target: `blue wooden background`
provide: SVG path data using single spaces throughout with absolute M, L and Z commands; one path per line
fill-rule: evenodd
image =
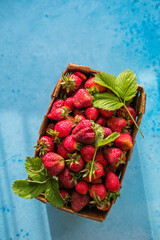
M 126 0 L 120 1 L 116 0 L 108 1 L 83 0 L 79 1 L 69 0 L 0 0 L 0 240 L 19 240 L 23 239 L 32 240 L 66 240 L 83 239 L 94 240 L 99 239 L 128 240 L 156 240 L 160 239 L 160 189 L 159 185 L 160 173 L 159 157 L 160 153 L 160 81 L 159 62 L 160 56 L 159 52 L 160 42 L 160 1 L 152 0 Z M 145 136 L 144 141 L 139 133 L 137 136 L 135 148 L 124 179 L 121 197 L 113 207 L 107 219 L 102 223 L 89 220 L 57 210 L 48 204 L 44 205 L 36 200 L 26 200 L 18 198 L 12 191 L 11 187 L 14 180 L 26 178 L 24 164 L 26 156 L 33 156 L 35 143 L 38 136 L 38 132 L 41 122 L 50 102 L 50 95 L 58 78 L 69 63 L 88 65 L 94 69 L 105 71 L 117 75 L 125 69 L 130 69 L 136 72 L 139 83 L 143 85 L 147 94 L 147 105 L 141 128 Z

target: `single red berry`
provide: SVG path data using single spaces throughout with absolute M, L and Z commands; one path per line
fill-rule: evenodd
M 64 168 L 65 165 L 64 160 L 61 156 L 53 152 L 48 152 L 50 153 L 47 153 L 43 156 L 42 161 L 43 159 L 44 167 L 46 168 L 49 175 L 54 176 L 58 175 Z
M 106 118 L 105 118 L 101 116 L 96 120 L 96 123 L 102 126 L 105 126 L 107 122 Z
M 105 182 L 106 189 L 112 192 L 116 192 L 120 190 L 120 186 L 119 179 L 116 174 L 112 173 L 114 172 L 109 172 L 106 177 Z
M 85 88 L 88 89 L 89 87 L 90 90 L 96 92 L 94 91 L 101 93 L 105 91 L 107 89 L 105 87 L 97 83 L 95 83 L 95 79 L 96 78 L 92 77 L 88 79 L 85 84 Z
M 62 137 L 62 138 L 67 136 L 71 133 L 73 125 L 73 122 L 69 120 L 63 120 L 58 122 L 57 122 L 55 126 L 55 131 L 58 132 L 58 137 Z
M 42 157 L 40 156 L 44 156 L 45 153 L 54 151 L 54 145 L 53 141 L 50 137 L 46 136 L 42 136 L 44 137 L 41 137 L 38 141 L 37 145 L 35 147 L 37 152 L 39 152 L 39 156 Z
M 84 167 L 84 162 L 80 155 L 77 155 L 77 153 L 72 154 L 74 155 L 70 154 L 69 155 L 69 159 L 67 160 L 68 166 L 68 168 L 74 172 L 80 172 Z
M 95 162 L 99 162 L 103 167 L 106 167 L 108 164 L 107 160 L 103 157 L 102 153 L 100 151 L 98 152 L 97 153 L 95 158 Z
M 102 116 L 106 118 L 110 118 L 112 116 L 115 111 L 110 111 L 102 109 L 100 109 L 100 112 Z
M 66 137 L 63 141 L 63 145 L 66 150 L 70 153 L 74 153 L 76 150 L 80 150 L 81 146 L 79 143 L 74 140 L 73 135 L 70 135 Z
M 122 131 L 125 127 L 127 124 L 126 120 L 122 118 L 112 117 L 113 118 L 109 118 L 107 121 L 107 126 L 114 132 L 122 132 Z
M 80 72 L 76 71 L 75 73 L 74 71 L 74 75 L 76 75 L 82 79 L 82 82 L 86 81 L 87 78 L 86 75 Z
M 104 138 L 106 138 L 110 135 L 112 134 L 112 130 L 110 129 L 111 128 L 103 127 L 104 131 Z
M 118 148 L 106 148 L 105 150 L 104 148 L 103 155 L 109 164 L 114 167 L 118 167 L 118 166 L 120 162 L 121 161 L 122 161 L 121 157 L 122 155 L 122 151 Z
M 73 99 L 72 97 L 67 97 L 69 98 L 66 98 L 64 102 L 64 106 L 71 111 L 73 111 L 74 110 Z
M 87 204 L 88 206 L 88 204 L 90 200 L 90 199 L 89 195 L 84 195 L 80 194 L 77 192 L 73 192 L 71 196 L 71 208 L 72 208 L 74 212 L 78 212 L 82 210 Z
M 54 124 L 52 123 L 48 125 L 46 131 L 46 135 L 53 139 L 54 139 L 54 137 L 51 133 L 53 130 L 54 132 Z
M 89 192 L 88 191 L 89 188 L 87 183 L 83 181 L 79 181 L 75 186 L 76 191 L 81 194 L 84 195 L 85 195 Z
M 85 111 L 86 118 L 90 120 L 96 121 L 99 115 L 99 110 L 97 108 L 93 107 L 88 107 Z
M 52 111 L 47 115 L 49 119 L 56 120 L 54 121 L 59 121 L 65 119 L 65 118 L 67 115 L 66 111 L 62 108 L 54 108 L 56 109 L 52 109 Z
M 132 138 L 129 134 L 125 133 L 120 133 L 120 135 L 115 141 L 115 145 L 121 149 L 122 151 L 126 151 L 132 148 L 133 146 Z
M 66 77 L 63 73 L 62 75 L 62 79 L 63 79 L 61 83 L 62 86 L 66 94 L 70 95 L 71 94 L 75 91 L 78 90 L 82 82 L 82 79 L 76 75 L 74 74 L 70 74 L 69 76 L 69 73 Z
M 69 152 L 64 148 L 63 144 L 59 144 L 57 148 L 57 153 L 65 159 L 68 159 L 68 156 Z
M 58 100 L 55 100 L 52 106 L 52 107 L 51 111 L 56 108 L 60 108 L 64 105 L 64 101 L 60 99 L 56 99 Z
M 88 162 L 92 160 L 95 152 L 95 147 L 94 147 L 91 145 L 87 145 L 83 146 L 80 152 L 82 157 L 85 161 L 86 162 Z
M 60 173 L 59 178 L 60 185 L 65 188 L 70 189 L 74 187 L 74 183 L 73 176 L 71 174 L 70 170 L 67 168 L 65 169 Z
M 70 196 L 68 192 L 66 190 L 60 189 L 62 190 L 59 190 L 61 195 L 64 200 L 68 200 Z
M 73 97 L 73 104 L 75 107 L 79 109 L 85 107 L 89 107 L 92 103 L 92 98 L 90 94 L 84 89 L 79 89 Z
M 97 185 L 92 185 L 90 191 L 90 196 L 93 198 L 95 198 L 95 196 L 98 197 L 96 196 L 100 197 L 100 198 L 102 202 L 105 197 L 107 192 L 106 193 L 106 189 L 104 185 L 102 184 L 95 184 Z

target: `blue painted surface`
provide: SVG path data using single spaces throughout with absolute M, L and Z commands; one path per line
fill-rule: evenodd
M 159 31 L 160 25 L 159 16 L 160 2 L 155 0 L 145 1 L 141 0 L 125 1 L 114 0 L 110 1 L 83 1 L 64 0 L 60 1 L 25 0 L 19 1 L 0 0 L 0 110 L 0 187 L 1 191 L 0 198 L 0 240 L 10 240 L 25 239 L 29 240 L 42 239 L 50 240 L 83 239 L 93 240 L 100 239 L 144 240 L 160 239 L 160 207 L 159 203 L 160 197 L 159 178 L 160 174 L 159 157 L 160 117 L 160 88 L 159 55 L 160 37 Z M 33 147 L 38 136 L 38 132 L 41 122 L 50 102 L 50 95 L 58 78 L 70 62 L 72 63 L 88 65 L 95 69 L 105 71 L 117 75 L 123 70 L 128 69 L 135 71 L 138 77 L 138 82 L 144 86 L 147 94 L 147 103 L 146 112 L 141 127 L 145 137 L 144 141 L 138 133 L 135 148 L 125 176 L 121 193 L 121 199 L 117 200 L 106 220 L 102 224 L 63 212 L 52 207 L 48 204 L 44 205 L 36 200 L 26 200 L 18 198 L 11 190 L 11 186 L 14 180 L 26 178 L 24 166 L 25 156 L 33 156 L 34 152 Z

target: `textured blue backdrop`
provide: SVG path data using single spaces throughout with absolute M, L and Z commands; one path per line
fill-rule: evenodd
M 102 0 L 98 1 L 92 0 L 85 1 L 61 0 L 62 1 L 42 0 L 0 0 L 0 7 L 0 179 L 0 240 L 15 240 L 19 239 L 40 240 L 44 239 L 48 240 L 85 239 L 92 240 L 101 239 L 126 240 L 131 239 L 142 240 L 160 239 L 160 195 L 159 180 L 160 168 L 159 164 L 160 110 L 159 51 L 160 25 L 159 16 L 160 2 L 155 0 L 107 1 Z M 135 71 L 138 77 L 138 82 L 143 85 L 147 94 L 147 102 L 146 113 L 142 123 L 141 128 L 145 136 L 144 141 L 138 133 L 133 155 L 125 176 L 121 196 L 113 207 L 107 219 L 102 224 L 63 212 L 52 207 L 48 204 L 44 205 L 36 200 L 22 200 L 12 193 L 11 186 L 14 180 L 26 178 L 24 166 L 25 156 L 33 156 L 34 152 L 33 147 L 38 136 L 38 132 L 41 122 L 50 102 L 50 95 L 58 78 L 70 62 L 72 63 L 88 65 L 95 69 L 105 71 L 117 75 L 123 70 L 128 69 Z

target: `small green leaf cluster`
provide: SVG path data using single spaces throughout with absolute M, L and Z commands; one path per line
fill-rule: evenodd
M 29 179 L 21 180 L 17 180 L 13 183 L 12 188 L 15 193 L 16 194 L 20 197 L 28 199 L 30 198 L 30 199 L 38 197 L 41 193 L 44 193 L 45 198 L 54 206 L 56 207 L 60 207 L 64 206 L 65 201 L 64 200 L 61 196 L 59 190 L 58 180 L 49 175 L 43 165 L 42 159 L 38 157 L 34 158 L 27 157 L 26 160 L 25 165 L 26 171 L 29 175 Z

